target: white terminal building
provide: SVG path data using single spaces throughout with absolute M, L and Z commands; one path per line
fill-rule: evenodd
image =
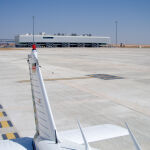
M 105 37 L 93 36 L 90 34 L 79 35 L 73 34 L 68 36 L 68 35 L 61 34 L 53 35 L 48 35 L 44 33 L 40 33 L 42 34 L 34 35 L 34 42 L 36 43 L 37 47 L 98 47 L 109 46 L 110 44 L 110 37 Z M 23 35 L 19 35 L 15 36 L 15 43 L 16 47 L 31 47 L 33 43 L 33 35 L 31 34 L 25 34 Z

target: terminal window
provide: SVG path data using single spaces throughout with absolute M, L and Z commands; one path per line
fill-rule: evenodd
M 43 37 L 43 39 L 53 39 L 55 37 Z

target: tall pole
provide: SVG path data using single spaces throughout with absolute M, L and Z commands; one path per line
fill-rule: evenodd
M 34 38 L 34 23 L 35 17 L 33 15 L 33 45 L 35 43 Z
M 116 47 L 118 43 L 118 21 L 115 21 L 116 34 Z

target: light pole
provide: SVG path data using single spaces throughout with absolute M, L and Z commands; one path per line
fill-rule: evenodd
M 118 21 L 115 21 L 115 25 L 116 35 L 116 47 L 118 43 Z
M 35 16 L 33 16 L 32 20 L 33 18 L 33 45 L 35 41 L 34 40 L 34 26 Z

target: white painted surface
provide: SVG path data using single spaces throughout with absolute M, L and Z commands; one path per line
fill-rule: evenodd
M 0 140 L 0 150 L 28 150 L 26 148 L 19 144 L 10 140 Z
M 87 140 L 87 142 L 92 142 L 97 141 L 104 140 L 117 137 L 122 136 L 128 135 L 128 131 L 124 128 L 114 125 L 110 124 L 104 124 L 106 125 L 101 125 L 89 127 L 83 128 L 83 131 Z M 79 129 L 76 129 L 74 130 L 63 131 L 59 133 L 59 134 L 62 139 L 70 140 L 71 141 L 79 144 L 83 144 L 84 142 Z

